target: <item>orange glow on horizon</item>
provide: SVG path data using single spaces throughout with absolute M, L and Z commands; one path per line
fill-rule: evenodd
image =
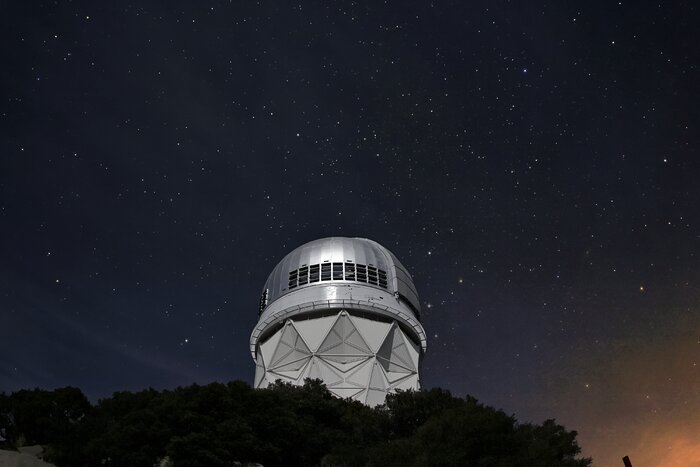
M 551 388 L 552 399 L 558 402 L 566 415 L 562 421 L 564 425 L 579 432 L 578 440 L 584 455 L 592 457 L 594 467 L 623 467 L 623 456 L 628 455 L 634 467 L 700 467 L 700 366 L 700 319 L 690 314 L 650 337 L 626 336 L 607 344 L 605 351 L 595 356 L 582 355 L 571 366 L 576 369 L 573 377 L 561 385 Z

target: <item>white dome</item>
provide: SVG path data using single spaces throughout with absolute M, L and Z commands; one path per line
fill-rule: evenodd
M 269 276 L 264 286 L 260 312 L 268 305 L 286 294 L 303 287 L 311 287 L 337 282 L 346 283 L 359 282 L 365 285 L 385 289 L 403 300 L 412 309 L 416 318 L 420 319 L 420 303 L 414 283 L 408 271 L 390 251 L 374 241 L 362 238 L 328 237 L 309 242 L 295 249 L 284 257 Z

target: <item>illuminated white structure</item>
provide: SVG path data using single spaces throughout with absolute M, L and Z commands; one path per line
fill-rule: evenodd
M 372 406 L 383 403 L 387 393 L 397 389 L 420 389 L 419 370 L 421 357 L 426 348 L 426 334 L 420 322 L 420 304 L 411 276 L 391 252 L 377 243 L 367 239 L 332 237 L 312 241 L 293 250 L 273 270 L 264 287 L 260 302 L 260 318 L 251 335 L 250 350 L 256 365 L 254 387 L 263 388 L 276 379 L 301 385 L 306 378 L 321 379 L 332 393 L 340 397 L 350 397 Z

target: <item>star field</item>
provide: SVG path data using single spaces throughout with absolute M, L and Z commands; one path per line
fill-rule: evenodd
M 368 237 L 388 247 L 411 271 L 423 303 L 423 323 L 430 339 L 422 371 L 422 385 L 472 395 L 525 421 L 552 418 L 579 432 L 584 452 L 600 465 L 618 465 L 627 453 L 636 465 L 688 465 L 688 459 L 700 462 L 700 407 L 700 167 L 697 9 L 692 2 L 527 2 L 170 2 L 166 5 L 145 1 L 119 5 L 57 1 L 11 3 L 1 19 L 0 207 L 0 391 L 73 385 L 95 399 L 116 391 L 241 379 L 251 382 L 255 368 L 248 352 L 248 337 L 256 321 L 259 292 L 269 272 L 288 251 L 312 239 L 333 235 Z

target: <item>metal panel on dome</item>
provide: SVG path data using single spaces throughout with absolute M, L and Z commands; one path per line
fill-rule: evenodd
M 403 299 L 407 301 L 417 314 L 420 315 L 421 309 L 419 297 L 412 278 L 408 271 L 393 253 L 384 247 L 384 249 L 390 257 L 394 267 L 394 275 L 396 279 L 395 289 Z

